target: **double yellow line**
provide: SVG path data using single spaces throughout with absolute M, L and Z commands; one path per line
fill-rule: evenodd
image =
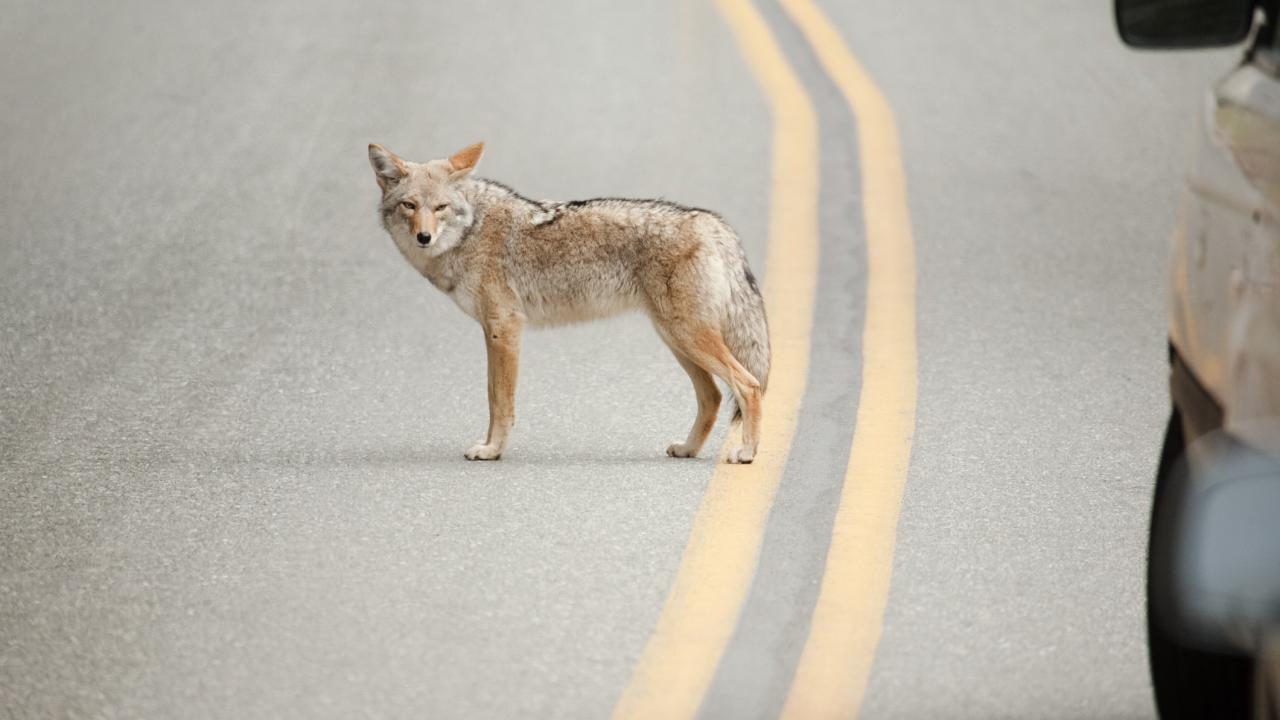
M 769 316 L 772 367 L 762 421 L 761 451 L 752 465 L 718 464 L 695 517 L 679 570 L 649 641 L 613 713 L 617 720 L 663 720 L 694 716 L 736 624 L 741 605 L 749 589 L 767 517 L 791 444 L 807 373 L 818 263 L 817 196 L 819 186 L 817 121 L 813 106 L 759 14 L 745 0 L 717 0 L 717 5 L 730 24 L 743 55 L 766 96 L 772 113 L 772 180 L 763 293 Z
M 819 186 L 817 124 L 813 106 L 765 22 L 748 0 L 715 0 L 771 107 L 773 125 L 770 218 L 764 292 L 770 315 L 773 368 L 765 411 L 762 456 L 751 466 L 719 465 L 695 518 L 683 559 L 654 631 L 613 713 L 616 719 L 691 718 L 697 713 L 748 593 L 768 515 L 793 436 L 807 374 L 818 259 L 817 196 Z M 868 264 L 866 319 L 863 336 L 863 378 L 855 431 L 821 587 L 810 630 L 782 716 L 789 718 L 856 716 L 871 667 L 888 592 L 899 505 L 907 471 L 915 413 L 916 374 L 914 258 L 905 182 L 895 125 L 889 104 L 812 0 L 781 0 L 782 6 L 806 37 L 858 120 Z
M 781 717 L 791 719 L 854 716 L 861 704 L 878 641 L 891 578 L 898 514 L 907 474 L 915 419 L 917 377 L 914 243 L 911 232 L 905 175 L 893 112 L 887 100 L 812 0 L 780 0 L 841 92 L 857 120 L 868 266 L 861 392 L 849 459 L 820 591 L 807 640 Z

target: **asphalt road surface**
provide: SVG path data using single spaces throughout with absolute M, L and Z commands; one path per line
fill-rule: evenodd
M 1151 717 L 1142 599 L 1146 513 L 1165 413 L 1164 264 L 1181 171 L 1204 88 L 1228 68 L 1234 53 L 1137 54 L 1120 46 L 1107 3 L 822 1 L 827 20 L 891 105 L 901 153 L 858 144 L 872 128 L 790 10 L 770 0 L 619 3 L 183 2 L 19 2 L 6 5 L 0 37 L 0 717 L 608 717 L 625 697 L 666 697 L 666 686 L 644 686 L 638 662 L 706 680 L 676 716 L 775 718 L 798 695 L 807 640 L 825 633 L 817 613 L 853 436 L 879 421 L 857 411 L 880 378 L 866 369 L 871 207 L 879 151 L 902 163 L 915 261 L 915 428 L 888 443 L 911 451 L 904 490 L 885 499 L 892 583 L 871 623 L 855 705 L 864 717 Z M 810 327 L 777 328 L 807 333 L 807 362 L 778 368 L 799 389 L 790 446 L 764 447 L 754 475 L 722 476 L 723 421 L 700 461 L 667 459 L 662 449 L 685 434 L 695 406 L 687 379 L 641 316 L 526 335 L 512 444 L 497 464 L 463 460 L 487 422 L 481 331 L 405 264 L 374 218 L 377 190 L 364 151 L 375 140 L 414 160 L 443 156 L 479 139 L 488 144 L 480 172 L 538 198 L 663 197 L 720 211 L 741 233 L 751 262 L 777 297 L 805 230 L 778 209 L 788 196 L 817 221 Z M 691 573 L 699 597 L 731 624 L 722 642 L 688 636 L 699 662 L 671 659 L 654 629 L 685 600 L 672 584 L 705 544 L 749 561 L 739 596 Z M 715 481 L 773 473 L 752 536 L 696 520 Z M 816 189 L 784 178 L 787 116 L 811 106 Z M 742 18 L 758 11 L 769 42 L 744 40 Z M 789 73 L 798 95 L 782 103 L 766 89 Z

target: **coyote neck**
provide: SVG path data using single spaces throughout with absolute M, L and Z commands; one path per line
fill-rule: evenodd
M 506 280 L 502 260 L 506 249 L 529 222 L 529 208 L 537 208 L 537 204 L 523 198 L 506 188 L 484 180 L 468 181 L 464 196 L 473 209 L 473 220 L 455 246 L 439 254 L 426 257 L 419 267 L 420 272 L 438 289 L 454 300 L 465 313 L 475 317 L 477 309 L 476 296 L 492 294 L 492 286 L 486 291 L 481 287 L 497 281 L 505 286 Z

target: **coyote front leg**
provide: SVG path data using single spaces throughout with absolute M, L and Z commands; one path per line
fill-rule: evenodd
M 501 456 L 514 421 L 514 398 L 517 379 L 520 341 L 523 323 L 517 318 L 506 317 L 499 319 L 491 319 L 484 323 L 488 370 L 488 395 L 490 418 L 488 433 L 485 441 L 472 447 L 464 454 L 468 460 L 497 460 Z

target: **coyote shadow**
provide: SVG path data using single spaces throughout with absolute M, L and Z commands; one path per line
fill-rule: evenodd
M 224 467 L 279 469 L 297 468 L 320 469 L 325 467 L 350 469 L 419 467 L 436 471 L 465 468 L 469 472 L 501 472 L 524 467 L 557 467 L 577 469 L 595 469 L 605 476 L 612 470 L 658 467 L 683 468 L 719 463 L 718 448 L 707 447 L 697 459 L 680 459 L 668 457 L 663 448 L 611 447 L 510 447 L 498 461 L 473 461 L 465 459 L 464 454 L 467 444 L 444 440 L 423 441 L 361 446 L 307 446 L 263 448 L 212 448 L 192 451 L 181 459 L 184 464 L 199 458 L 211 466 Z

